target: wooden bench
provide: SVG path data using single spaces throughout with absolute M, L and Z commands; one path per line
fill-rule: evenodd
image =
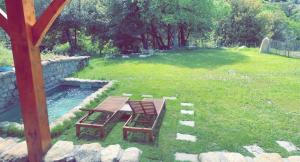
M 111 96 L 106 99 L 94 109 L 90 110 L 83 110 L 88 112 L 76 123 L 76 136 L 79 137 L 81 132 L 81 127 L 87 128 L 91 128 L 98 129 L 100 133 L 100 137 L 103 138 L 106 136 L 106 133 L 109 128 L 108 127 L 109 124 L 113 124 L 114 121 L 118 120 L 117 112 L 126 104 L 129 98 L 127 97 L 113 97 Z M 96 113 L 100 113 L 100 118 L 90 122 L 87 122 L 90 116 Z

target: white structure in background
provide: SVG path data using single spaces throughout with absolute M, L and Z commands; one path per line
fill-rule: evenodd
M 268 53 L 269 52 L 270 44 L 270 40 L 267 36 L 266 38 L 264 38 L 261 44 L 260 49 L 260 53 Z

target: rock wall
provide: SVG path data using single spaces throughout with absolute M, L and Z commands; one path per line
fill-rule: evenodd
M 86 66 L 88 65 L 89 57 L 70 57 L 66 58 L 63 58 L 55 60 L 53 60 L 43 61 L 43 74 L 45 82 L 45 89 L 48 90 L 58 85 L 58 84 L 61 80 L 82 69 Z M 18 99 L 18 92 L 16 84 L 16 79 L 15 72 L 3 72 L 5 73 L 0 73 L 0 112 L 4 110 L 7 105 L 16 102 Z

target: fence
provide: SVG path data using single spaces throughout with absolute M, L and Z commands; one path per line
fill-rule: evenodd
M 284 42 L 275 40 L 269 39 L 268 53 L 276 54 L 279 55 L 283 56 L 296 58 L 300 58 L 300 41 L 298 40 L 288 41 Z

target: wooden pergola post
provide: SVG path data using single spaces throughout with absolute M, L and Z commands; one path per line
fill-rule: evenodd
M 0 8 L 0 25 L 7 33 L 10 37 L 12 46 L 13 55 L 16 72 L 17 84 L 19 92 L 22 110 L 21 110 L 24 123 L 24 133 L 26 137 L 28 152 L 28 157 L 30 162 L 38 162 L 42 161 L 44 155 L 48 150 L 51 144 L 51 140 L 47 109 L 43 77 L 40 52 L 39 47 L 44 36 L 69 0 L 53 0 L 52 2 L 43 14 L 36 20 L 34 5 L 34 0 L 5 0 L 7 14 L 2 10 Z

